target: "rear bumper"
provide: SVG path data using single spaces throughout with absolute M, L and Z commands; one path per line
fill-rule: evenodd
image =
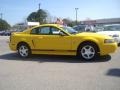
M 17 50 L 16 45 L 17 44 L 9 43 L 9 46 L 12 51 L 16 51 Z

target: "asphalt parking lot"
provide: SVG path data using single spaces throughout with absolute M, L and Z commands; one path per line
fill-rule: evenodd
M 8 36 L 0 36 L 0 90 L 120 90 L 120 46 L 118 49 L 115 53 L 99 58 L 94 61 L 88 62 L 82 61 L 72 56 L 56 56 L 38 55 L 34 55 L 31 57 L 27 59 L 23 59 L 19 57 L 18 56 L 15 52 L 10 51 L 9 47 L 7 42 L 9 38 Z

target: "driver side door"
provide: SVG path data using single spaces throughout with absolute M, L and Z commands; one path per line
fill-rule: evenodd
M 45 27 L 41 27 L 33 29 L 34 30 L 32 31 L 37 33 L 32 35 L 32 40 L 34 44 L 35 48 L 35 50 L 42 51 L 40 50 L 45 51 L 50 51 L 54 50 L 58 51 L 56 50 L 60 51 L 60 50 L 62 51 L 71 50 L 71 42 L 72 44 L 71 40 L 72 40 L 70 36 L 68 35 L 62 36 L 58 33 L 62 31 L 59 29 L 59 28 L 51 26 L 43 26 Z

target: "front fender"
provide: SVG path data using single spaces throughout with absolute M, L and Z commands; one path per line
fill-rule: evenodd
M 77 50 L 80 44 L 82 44 L 84 42 L 93 42 L 97 45 L 99 46 L 97 47 L 102 47 L 99 45 L 101 45 L 103 41 L 95 38 L 89 37 L 90 38 L 86 37 L 82 37 L 84 38 L 78 38 L 74 40 L 73 39 L 72 48 L 73 50 Z

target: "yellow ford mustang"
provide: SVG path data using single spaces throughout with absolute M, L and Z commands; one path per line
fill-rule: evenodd
M 76 55 L 86 60 L 92 60 L 99 55 L 107 55 L 107 54 L 115 52 L 116 48 L 117 50 L 117 45 L 111 37 L 107 36 L 99 35 L 101 34 L 87 32 L 79 33 L 70 27 L 58 25 L 56 24 L 46 24 L 38 26 L 26 30 L 22 32 L 18 32 L 14 33 L 10 36 L 10 41 L 9 45 L 12 51 L 18 51 L 18 54 L 22 57 L 27 57 L 31 55 L 32 54 L 43 54 L 60 55 Z

